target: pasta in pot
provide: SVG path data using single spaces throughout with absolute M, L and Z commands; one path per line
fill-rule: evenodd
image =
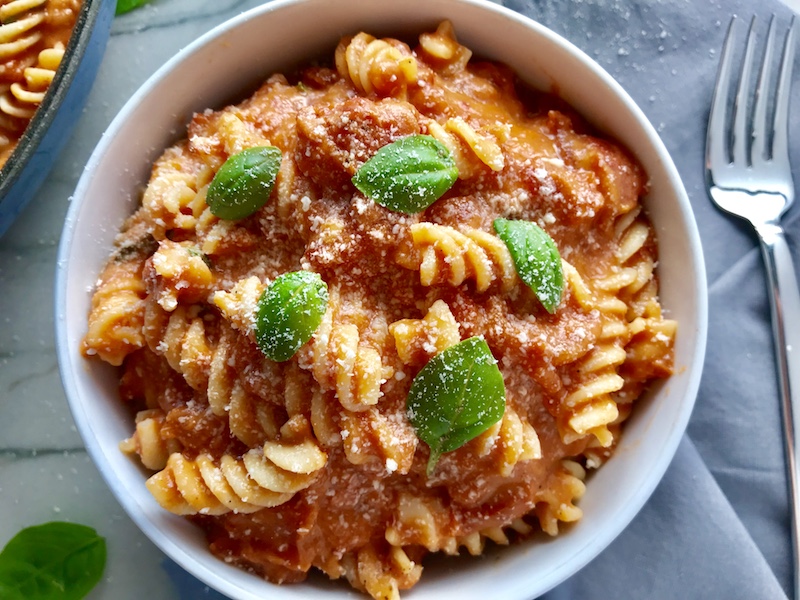
M 0 4 L 0 168 L 4 165 L 39 106 L 42 102 L 60 64 L 81 6 L 81 0 L 3 0 Z
M 274 75 L 250 98 L 237 105 L 194 115 L 186 138 L 157 160 L 139 210 L 127 220 L 95 290 L 82 352 L 121 367 L 120 393 L 136 414 L 131 436 L 120 446 L 153 472 L 146 485 L 163 508 L 190 518 L 205 530 L 212 552 L 278 583 L 302 580 L 313 567 L 376 598 L 394 598 L 420 580 L 425 553 L 480 554 L 487 544 L 506 545 L 538 528 L 551 535 L 580 518 L 587 471 L 611 457 L 624 423 L 650 381 L 671 375 L 676 323 L 662 316 L 655 271 L 657 247 L 653 229 L 640 204 L 647 187 L 643 169 L 616 144 L 591 134 L 579 117 L 555 98 L 525 90 L 504 66 L 475 60 L 447 22 L 421 36 L 417 47 L 363 33 L 341 40 L 331 67 L 310 67 L 290 77 Z M 432 451 L 406 403 L 423 370 L 473 338 L 484 341 L 501 376 L 505 404 L 501 417 L 430 464 Z M 406 212 L 388 209 L 355 187 L 355 177 L 371 158 L 400 140 L 422 135 L 441 145 L 457 169 L 451 188 L 426 208 Z M 287 359 L 270 357 L 260 333 L 263 319 L 277 319 L 297 300 L 298 288 L 265 313 L 264 300 L 285 275 L 299 272 L 314 276 L 326 293 L 309 338 L 301 339 Z M 563 292 L 552 309 L 538 299 L 508 241 L 496 230 L 497 219 L 521 219 L 545 230 L 559 252 L 553 266 L 563 273 Z M 248 214 L 222 220 L 214 208 L 228 165 L 265 150 L 280 149 L 268 200 Z

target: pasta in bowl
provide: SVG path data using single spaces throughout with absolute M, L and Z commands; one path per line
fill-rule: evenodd
M 82 322 L 68 337 L 70 361 L 90 362 L 122 443 L 111 460 L 125 468 L 147 518 L 175 525 L 176 514 L 194 523 L 193 561 L 202 553 L 201 530 L 219 565 L 205 557 L 197 574 L 231 596 L 255 597 L 261 578 L 277 583 L 303 581 L 312 568 L 378 598 L 393 598 L 419 581 L 427 553 L 478 555 L 543 532 L 580 543 L 582 510 L 587 470 L 599 470 L 588 481 L 587 501 L 628 435 L 628 417 L 657 404 L 641 397 L 685 361 L 681 344 L 686 316 L 688 339 L 703 319 L 687 311 L 664 318 L 654 264 L 664 261 L 663 242 L 644 206 L 648 167 L 637 153 L 596 132 L 564 101 L 523 87 L 505 62 L 474 57 L 456 18 L 418 26 L 415 38 L 374 35 L 366 26 L 333 43 L 327 64 L 271 71 L 255 92 L 215 109 L 194 108 L 186 133 L 164 145 L 114 244 L 92 260 L 100 276 Z M 315 5 L 306 1 L 260 13 L 269 22 Z M 567 574 L 545 567 L 538 592 L 527 587 L 518 598 L 546 590 Z M 638 489 L 601 489 L 610 504 L 631 502 Z M 279 591 L 299 596 L 324 584 L 314 579 Z M 676 373 L 669 384 L 688 386 L 680 414 L 687 418 L 693 391 Z M 445 575 L 439 573 L 418 587 L 433 597 Z M 482 4 L 464 3 L 478 14 L 510 16 Z M 487 586 L 487 563 L 469 573 Z M 521 545 L 536 569 L 535 540 Z M 110 435 L 102 433 L 103 461 L 112 454 Z M 102 369 L 98 358 L 120 370 Z

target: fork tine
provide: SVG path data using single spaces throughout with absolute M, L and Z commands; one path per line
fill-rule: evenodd
M 775 15 L 773 14 L 769 24 L 768 32 L 755 94 L 755 106 L 753 114 L 752 141 L 751 164 L 762 163 L 768 159 L 765 151 L 769 130 L 767 122 L 767 107 L 769 99 L 769 93 L 768 88 L 770 81 L 769 75 L 774 51 L 775 35 L 774 27 L 775 23 Z
M 749 145 L 748 126 L 748 116 L 749 82 L 751 80 L 753 57 L 755 45 L 755 30 L 756 18 L 752 17 L 750 24 L 745 50 L 734 107 L 733 143 L 732 158 L 733 163 L 743 166 L 749 164 L 748 149 Z
M 731 20 L 726 35 L 714 89 L 707 131 L 706 154 L 707 169 L 712 172 L 720 172 L 730 163 L 729 140 L 726 126 L 728 107 L 728 94 L 731 83 L 731 67 L 737 18 L 734 16 Z
M 778 83 L 773 127 L 774 133 L 772 156 L 775 161 L 783 162 L 787 169 L 789 164 L 788 137 L 789 104 L 791 85 L 791 78 L 795 56 L 795 19 L 793 16 L 786 35 L 783 49 Z

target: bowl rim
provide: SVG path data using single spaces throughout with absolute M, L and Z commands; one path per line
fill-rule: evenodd
M 687 229 L 686 233 L 691 244 L 691 255 L 695 260 L 693 304 L 697 307 L 697 322 L 691 335 L 695 343 L 693 361 L 685 367 L 691 370 L 682 407 L 672 425 L 681 435 L 672 435 L 662 454 L 650 465 L 655 476 L 649 478 L 630 494 L 624 517 L 606 528 L 604 536 L 590 536 L 575 555 L 536 589 L 537 593 L 545 593 L 582 568 L 610 544 L 630 523 L 650 497 L 672 461 L 689 421 L 697 397 L 706 347 L 708 305 L 705 269 L 699 234 L 687 195 L 676 167 L 655 129 L 627 92 L 595 61 L 571 42 L 535 20 L 505 7 L 483 0 L 456 0 L 452 5 L 467 4 L 492 12 L 517 22 L 577 58 L 609 87 L 636 119 L 660 158 L 664 159 L 668 185 L 675 191 L 675 199 Z M 116 133 L 145 98 L 198 50 L 255 18 L 263 18 L 270 13 L 292 6 L 322 2 L 326 0 L 274 0 L 241 13 L 213 28 L 192 42 L 163 64 L 129 99 L 110 124 L 91 156 L 76 189 L 75 198 L 68 211 L 58 252 L 55 294 L 57 350 L 62 380 L 74 418 L 92 459 L 104 468 L 100 470 L 107 484 L 132 520 L 163 551 L 193 575 L 210 586 L 225 593 L 238 591 L 217 572 L 210 572 L 174 540 L 158 536 L 154 539 L 155 528 L 148 515 L 125 502 L 117 482 L 109 480 L 107 473 L 109 469 L 97 439 L 84 433 L 91 430 L 89 417 L 79 399 L 72 371 L 80 366 L 73 364 L 65 316 L 58 313 L 66 304 L 69 256 L 81 203 L 90 184 L 91 175 L 112 143 Z M 530 597 L 529 581 L 515 589 L 521 597 Z M 275 598 L 296 598 L 280 589 L 274 589 Z

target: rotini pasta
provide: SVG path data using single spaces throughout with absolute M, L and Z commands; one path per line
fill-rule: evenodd
M 641 381 L 626 381 L 625 374 L 633 363 L 633 356 L 640 347 L 655 364 L 664 354 L 664 346 L 659 347 L 653 354 L 649 353 L 650 345 L 659 332 L 663 341 L 672 340 L 676 331 L 676 322 L 662 319 L 652 286 L 654 268 L 653 249 L 646 246 L 651 233 L 649 225 L 639 218 L 641 210 L 637 209 L 622 216 L 615 225 L 614 232 L 620 243 L 614 257 L 618 263 L 603 277 L 595 279 L 590 287 L 573 266 L 564 261 L 564 269 L 574 296 L 584 310 L 596 310 L 602 314 L 602 324 L 596 342 L 587 353 L 572 365 L 571 378 L 578 386 L 565 398 L 559 418 L 559 427 L 563 440 L 568 443 L 587 435 L 593 435 L 600 447 L 610 447 L 616 439 L 612 430 L 627 416 L 627 409 L 620 410 L 620 404 L 631 391 L 624 388 L 634 385 L 636 397 L 641 393 Z M 646 318 L 642 316 L 649 305 L 655 311 Z
M 400 509 L 385 533 L 385 538 L 392 547 L 401 548 L 420 546 L 431 552 L 441 552 L 448 555 L 458 555 L 462 548 L 474 556 L 482 553 L 487 539 L 499 545 L 508 545 L 510 541 L 508 534 L 509 530 L 525 536 L 532 531 L 532 527 L 519 517 L 510 522 L 499 525 L 487 526 L 464 535 L 442 535 L 448 524 L 442 523 L 442 516 L 447 512 L 439 499 L 432 497 L 419 497 L 410 495 L 402 496 L 399 503 Z
M 580 464 L 570 460 L 563 460 L 560 466 L 550 476 L 551 480 L 537 495 L 537 505 L 535 511 L 543 531 L 552 536 L 558 535 L 559 523 L 570 523 L 579 520 L 582 515 L 582 510 L 573 503 L 585 494 L 586 487 L 584 481 L 586 475 L 585 470 Z
M 311 371 L 321 388 L 335 390 L 337 399 L 346 410 L 356 412 L 364 411 L 377 404 L 383 393 L 380 388 L 393 373 L 393 369 L 389 365 L 384 365 L 381 354 L 376 347 L 367 342 L 355 323 L 337 322 L 334 316 L 338 294 L 334 291 L 331 304 L 322 321 L 310 350 Z M 382 334 L 383 338 L 387 337 L 384 324 Z
M 120 396 L 137 416 L 121 449 L 152 472 L 146 484 L 159 505 L 200 525 L 216 555 L 280 583 L 302 580 L 313 567 L 375 598 L 395 600 L 421 578 L 426 553 L 481 555 L 487 545 L 507 545 L 540 529 L 550 535 L 579 520 L 587 472 L 609 459 L 637 400 L 652 380 L 670 376 L 676 323 L 663 317 L 659 299 L 655 232 L 641 206 L 647 180 L 639 165 L 614 143 L 598 138 L 544 95 L 531 107 L 516 95 L 513 74 L 493 64 L 475 63 L 447 22 L 421 36 L 418 47 L 361 33 L 341 40 L 330 64 L 272 77 L 243 103 L 194 115 L 187 139 L 166 150 L 157 161 L 137 212 L 127 221 L 95 290 L 82 352 L 121 367 Z M 413 426 L 406 400 L 419 373 L 474 336 L 482 338 L 500 370 L 505 399 L 502 417 L 462 446 L 442 454 L 429 472 L 430 447 Z M 412 215 L 382 207 L 353 186 L 352 177 L 381 147 L 411 135 L 430 135 L 448 149 L 459 173 L 451 188 L 430 206 Z M 325 284 L 326 303 L 300 317 L 319 318 L 294 354 L 274 362 L 262 351 L 264 303 L 282 276 L 299 270 Z M 270 197 L 251 216 L 229 221 L 212 214 L 214 177 L 232 155 L 260 146 L 273 146 L 282 152 Z M 519 258 L 494 231 L 497 218 L 534 222 L 551 236 L 560 254 L 565 289 L 551 314 L 517 272 Z
M 401 414 L 386 414 L 373 408 L 366 411 L 340 413 L 341 433 L 342 443 L 346 459 L 352 464 L 360 465 L 374 463 L 376 458 L 387 473 L 397 473 L 401 475 L 408 473 L 413 465 L 414 455 L 417 445 L 417 439 L 411 427 L 403 422 Z
M 180 453 L 172 453 L 167 460 L 165 468 L 148 479 L 147 487 L 162 506 L 175 514 L 208 514 L 219 515 L 228 512 L 254 512 L 262 508 L 277 506 L 289 501 L 294 494 L 310 486 L 319 471 L 327 463 L 327 456 L 310 437 L 308 425 L 301 416 L 296 422 L 288 421 L 280 432 L 288 439 L 277 442 L 266 442 L 261 448 L 251 449 L 240 458 L 225 454 L 216 462 L 211 456 L 202 454 L 192 461 Z
M 483 457 L 489 455 L 496 449 L 499 473 L 506 477 L 510 476 L 518 462 L 542 458 L 541 443 L 535 430 L 524 417 L 520 417 L 512 407 L 507 406 L 502 420 L 478 438 L 478 456 Z
M 374 598 L 385 600 L 400 600 L 399 590 L 411 588 L 420 578 L 422 573 L 422 565 L 409 556 L 409 551 L 414 555 L 413 550 L 395 546 L 383 547 L 376 544 L 369 544 L 352 554 L 345 555 L 339 564 L 339 568 L 354 588 L 366 592 Z
M 84 351 L 89 354 L 95 354 L 112 365 L 119 366 L 127 355 L 145 345 L 144 325 L 146 288 L 141 274 L 146 256 L 140 254 L 132 259 L 125 260 L 125 247 L 118 252 L 118 258 L 109 262 L 101 275 L 97 293 L 93 297 L 92 317 L 87 334 L 84 340 Z M 127 245 L 130 248 L 135 247 L 135 243 Z
M 404 319 L 393 323 L 388 327 L 394 338 L 397 352 L 402 362 L 408 365 L 424 365 L 431 357 L 449 347 L 457 344 L 460 340 L 459 326 L 446 303 L 438 299 L 428 310 L 423 319 Z
M 477 292 L 485 292 L 495 281 L 499 282 L 503 291 L 509 291 L 516 283 L 517 277 L 513 261 L 504 243 L 495 236 L 477 229 L 470 228 L 460 231 L 452 227 L 428 223 L 418 223 L 410 226 L 409 230 L 417 256 L 398 255 L 398 262 L 404 266 L 419 269 L 421 285 L 429 286 L 445 282 L 457 286 L 469 279 L 474 279 Z
M 405 96 L 407 86 L 417 80 L 417 62 L 407 47 L 403 44 L 394 40 L 381 40 L 363 32 L 340 44 L 336 51 L 335 60 L 338 73 L 348 79 L 357 90 L 368 95 L 373 94 L 396 97 Z
M 166 467 L 169 456 L 173 453 L 180 451 L 180 446 L 176 440 L 162 437 L 162 430 L 165 414 L 161 409 L 147 409 L 139 412 L 136 416 L 136 425 L 134 435 L 120 443 L 120 449 L 124 452 L 137 454 L 145 467 L 152 470 L 161 470 Z

